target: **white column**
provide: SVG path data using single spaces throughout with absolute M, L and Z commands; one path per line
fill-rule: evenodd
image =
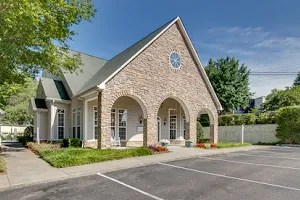
M 88 102 L 87 100 L 83 100 L 83 141 L 86 141 L 88 137 L 87 135 L 88 133 L 88 129 L 87 131 L 88 125 L 87 127 L 88 121 Z
M 37 114 L 37 125 L 36 136 L 36 140 L 39 145 L 40 143 L 40 111 L 38 111 Z
M 50 102 L 50 140 L 54 140 L 54 121 L 55 117 L 54 108 L 54 100 Z

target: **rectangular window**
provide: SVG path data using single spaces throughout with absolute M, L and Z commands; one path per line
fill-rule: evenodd
M 64 139 L 64 131 L 65 119 L 64 121 L 65 115 L 64 117 L 65 113 L 64 109 L 58 109 L 57 114 L 58 124 L 57 122 L 58 126 L 57 125 L 58 129 L 58 139 Z
M 126 140 L 126 135 L 127 119 L 127 111 L 123 109 L 119 109 L 118 111 L 118 115 L 119 121 L 118 119 L 119 125 L 118 123 L 119 129 L 119 134 L 120 140 Z
M 184 139 L 186 139 L 186 120 L 184 116 L 183 121 L 183 131 Z
M 114 138 L 116 137 L 116 109 L 112 108 L 114 109 L 111 109 L 111 137 Z
M 93 116 L 94 122 L 94 139 L 98 139 L 98 108 L 96 107 L 93 108 L 93 114 L 94 112 Z
M 125 109 L 118 109 L 114 108 L 112 109 L 111 110 L 111 137 L 113 138 L 120 137 L 120 140 L 126 140 L 127 136 L 127 110 Z
M 170 114 L 169 119 L 170 124 L 169 128 L 170 132 L 170 140 L 172 140 L 176 139 L 177 122 L 177 115 L 175 115 L 176 110 L 170 110 Z
M 72 118 L 72 122 L 73 138 L 81 138 L 81 108 L 75 108 L 73 109 Z

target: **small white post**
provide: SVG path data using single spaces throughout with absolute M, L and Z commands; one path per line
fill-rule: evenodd
M 240 142 L 244 143 L 244 124 L 242 124 L 242 141 Z

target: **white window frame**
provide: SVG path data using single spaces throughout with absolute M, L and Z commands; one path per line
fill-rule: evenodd
M 125 127 L 123 126 L 120 127 L 125 128 L 125 139 L 122 139 L 120 138 L 121 141 L 126 141 L 127 139 L 127 133 L 128 127 L 127 129 L 128 123 L 128 113 L 127 109 L 119 108 L 117 109 L 116 110 L 117 121 L 116 119 L 117 123 L 117 137 L 120 137 L 119 132 L 120 125 L 119 124 L 119 113 L 120 115 L 119 111 L 121 110 L 125 110 L 123 111 L 126 112 L 126 125 Z
M 161 141 L 161 137 L 162 133 L 161 132 L 161 125 L 162 121 L 161 122 L 161 117 L 158 116 L 157 119 L 157 124 L 159 120 L 159 122 L 160 126 L 158 127 L 157 127 L 159 132 L 159 136 L 158 141 L 159 143 Z
M 170 131 L 171 131 L 170 125 L 171 125 L 171 110 L 173 111 L 175 110 L 176 112 L 176 109 L 170 108 L 169 107 L 168 114 L 168 118 L 169 122 L 168 124 L 169 140 L 171 140 L 171 135 Z M 176 118 L 176 124 L 175 133 L 176 131 L 175 135 L 175 139 L 172 139 L 172 140 L 176 140 L 176 139 L 178 135 L 178 129 L 177 131 L 178 127 L 177 128 L 178 124 L 178 120 L 177 113 L 176 115 L 172 115 L 173 116 L 177 117 Z M 174 130 L 173 128 L 172 130 Z
M 57 108 L 57 114 L 56 112 L 57 116 L 57 140 L 61 140 L 64 139 L 65 137 L 65 109 L 63 108 Z M 60 126 L 59 123 L 59 114 L 63 114 L 63 126 Z M 63 127 L 63 138 L 61 139 L 59 137 L 59 128 L 60 128 Z M 63 110 L 63 113 L 59 113 L 59 110 Z
M 186 118 L 184 114 L 182 117 L 183 118 L 182 123 L 182 129 L 183 139 L 186 139 Z
M 98 121 L 96 126 L 95 122 L 96 120 L 95 119 L 95 114 L 97 111 L 97 116 L 98 114 L 98 107 L 97 106 L 93 106 L 93 139 L 96 140 L 96 135 L 95 130 L 97 129 L 95 129 L 97 125 L 98 128 Z M 97 133 L 98 135 L 98 130 Z M 97 117 L 98 120 L 98 116 Z
M 82 108 L 80 107 L 75 107 L 73 108 L 72 109 L 72 137 L 75 138 L 78 138 L 78 127 L 80 127 L 80 131 L 79 138 L 81 141 L 81 136 L 83 131 L 82 130 L 81 120 L 82 118 L 81 114 L 82 112 Z M 79 123 L 79 125 L 77 124 L 78 120 L 77 121 L 78 111 L 79 113 L 80 118 Z M 74 131 L 73 133 L 74 128 L 75 126 L 75 137 L 74 136 Z M 75 114 L 75 120 L 74 117 L 74 112 Z M 74 123 L 75 121 L 75 125 Z
M 118 137 L 117 131 L 118 133 L 117 128 L 117 123 L 118 119 L 116 113 L 117 113 L 117 109 L 116 108 L 112 108 L 111 111 L 111 112 L 110 116 L 112 120 L 111 114 L 112 116 L 112 113 L 114 113 L 115 117 L 115 123 L 113 127 L 112 125 L 112 121 L 111 119 L 110 126 L 110 133 L 111 137 L 113 137 L 112 133 L 112 129 L 114 126 L 114 132 L 115 130 L 114 137 L 114 138 Z M 112 112 L 112 110 L 114 110 L 116 111 Z
M 112 121 L 111 120 L 110 127 L 110 133 L 111 135 L 111 131 L 113 127 L 114 127 L 115 133 L 115 139 L 116 137 L 118 138 L 120 137 L 119 133 L 119 129 L 120 127 L 125 128 L 125 139 L 122 139 L 120 138 L 121 141 L 126 141 L 128 137 L 128 110 L 126 109 L 121 108 L 112 108 L 111 110 L 111 114 L 114 113 L 115 115 L 115 126 L 114 126 L 111 125 Z M 126 126 L 120 126 L 119 123 L 119 110 L 123 110 L 125 111 L 127 116 L 126 117 Z M 114 112 L 112 112 L 113 109 L 116 111 Z M 112 138 L 112 135 L 111 136 Z

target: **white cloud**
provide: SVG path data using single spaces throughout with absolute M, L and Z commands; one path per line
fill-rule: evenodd
M 201 38 L 196 38 L 196 46 L 201 49 L 206 58 L 210 55 L 210 57 L 215 58 L 224 57 L 228 55 L 233 56 L 239 59 L 241 63 L 245 63 L 251 71 L 260 71 L 295 72 L 300 71 L 300 37 L 296 37 L 277 35 L 274 32 L 266 31 L 261 27 L 246 27 L 246 28 L 236 26 L 232 27 L 227 27 L 211 28 L 205 33 L 201 32 Z M 295 76 L 251 76 L 250 79 L 252 92 L 255 92 L 257 96 L 267 95 L 273 88 L 284 88 L 291 85 L 296 76 L 296 73 Z

